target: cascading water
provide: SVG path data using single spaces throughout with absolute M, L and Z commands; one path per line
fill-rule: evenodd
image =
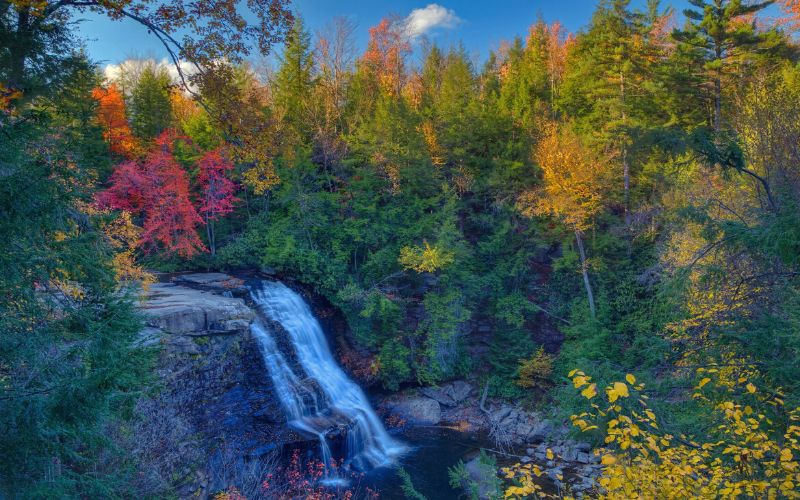
M 257 321 L 252 324 L 251 330 L 258 341 L 276 391 L 291 425 L 299 430 L 319 437 L 322 457 L 327 469 L 331 471 L 331 453 L 325 432 L 341 422 L 347 426 L 346 464 L 362 469 L 388 465 L 406 449 L 403 445 L 390 437 L 359 386 L 347 377 L 333 357 L 321 327 L 303 298 L 282 283 L 265 281 L 251 289 L 252 299 L 266 317 L 281 324 L 288 334 L 303 372 L 299 374 L 294 371 L 263 324 Z

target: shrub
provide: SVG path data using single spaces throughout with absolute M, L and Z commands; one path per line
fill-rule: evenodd
M 550 379 L 553 369 L 553 357 L 548 355 L 541 346 L 530 359 L 522 360 L 518 369 L 518 374 L 516 384 L 523 388 L 546 389 L 550 384 Z

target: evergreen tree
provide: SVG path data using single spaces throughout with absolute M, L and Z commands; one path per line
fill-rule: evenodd
M 142 140 L 149 141 L 154 139 L 171 126 L 173 121 L 170 94 L 172 86 L 171 78 L 166 68 L 151 62 L 144 65 L 131 91 L 129 110 L 131 127 L 135 135 Z
M 0 438 L 0 496 L 9 497 L 25 496 L 43 498 L 124 496 L 127 470 L 102 461 L 116 453 L 107 433 L 128 413 L 150 369 L 149 356 L 132 345 L 142 325 L 131 303 L 114 281 L 113 252 L 101 229 L 102 218 L 91 209 L 93 180 L 108 169 L 109 152 L 95 118 L 96 104 L 91 92 L 100 82 L 94 67 L 84 59 L 71 71 L 60 72 L 55 84 L 36 95 L 37 107 L 17 110 L 19 120 L 3 125 L 0 162 L 5 166 L 0 191 L 0 286 L 0 329 L 0 428 L 5 429 Z M 124 456 L 115 458 L 123 465 Z
M 656 38 L 655 28 L 660 18 L 657 2 L 651 2 L 651 15 L 629 9 L 630 0 L 604 0 L 599 5 L 593 16 L 589 30 L 578 38 L 571 58 L 567 77 L 568 81 L 561 103 L 567 114 L 576 118 L 582 129 L 590 133 L 600 147 L 612 147 L 619 152 L 620 172 L 626 227 L 630 228 L 632 219 L 631 192 L 631 150 L 636 148 L 636 143 L 650 128 L 665 123 L 667 119 L 659 108 L 656 99 L 659 82 L 659 66 L 663 60 Z
M 281 58 L 281 64 L 274 81 L 274 101 L 280 113 L 283 117 L 283 122 L 286 126 L 295 136 L 294 140 L 303 143 L 308 141 L 310 132 L 309 125 L 310 109 L 312 105 L 310 101 L 314 84 L 314 63 L 312 58 L 310 37 L 301 18 L 297 17 L 291 30 L 287 36 L 285 48 Z
M 725 78 L 737 65 L 742 65 L 757 52 L 776 48 L 768 43 L 772 40 L 767 34 L 756 30 L 751 17 L 775 2 L 773 0 L 751 3 L 740 0 L 688 0 L 694 8 L 685 9 L 684 14 L 687 18 L 686 27 L 673 31 L 673 37 L 679 42 L 697 49 L 695 53 L 699 58 L 695 63 L 706 74 L 706 83 L 709 87 L 713 111 L 710 120 L 715 131 L 719 133 L 722 128 L 722 113 Z

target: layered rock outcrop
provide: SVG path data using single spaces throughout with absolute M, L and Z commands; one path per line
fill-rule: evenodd
M 182 429 L 162 438 L 159 446 L 176 455 L 170 464 L 160 464 L 158 454 L 144 448 L 143 455 L 153 455 L 152 469 L 168 469 L 173 466 L 177 470 L 151 470 L 146 473 L 170 476 L 158 479 L 172 483 L 182 497 L 206 497 L 214 488 L 215 477 L 230 472 L 217 470 L 222 462 L 229 464 L 266 454 L 285 443 L 301 439 L 285 427 L 285 418 L 266 375 L 258 345 L 251 336 L 249 326 L 256 315 L 244 300 L 233 295 L 241 295 L 242 282 L 222 273 L 179 276 L 171 282 L 151 284 L 141 305 L 147 326 L 140 336 L 142 344 L 158 347 L 157 373 L 161 383 L 159 392 L 138 406 L 144 410 L 139 431 L 144 435 L 161 428 Z M 159 441 L 159 436 L 150 436 L 152 441 Z

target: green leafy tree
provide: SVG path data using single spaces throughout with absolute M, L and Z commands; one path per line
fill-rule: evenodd
M 600 2 L 587 32 L 577 37 L 569 60 L 565 88 L 560 103 L 564 110 L 573 117 L 600 147 L 612 147 L 619 152 L 620 174 L 626 225 L 629 229 L 632 222 L 631 189 L 632 169 L 632 151 L 637 149 L 638 144 L 651 128 L 668 123 L 667 117 L 658 103 L 660 68 L 665 56 L 663 46 L 667 35 L 658 28 L 666 22 L 665 15 L 659 12 L 657 2 L 650 2 L 650 12 L 632 11 L 629 0 L 609 0 Z

